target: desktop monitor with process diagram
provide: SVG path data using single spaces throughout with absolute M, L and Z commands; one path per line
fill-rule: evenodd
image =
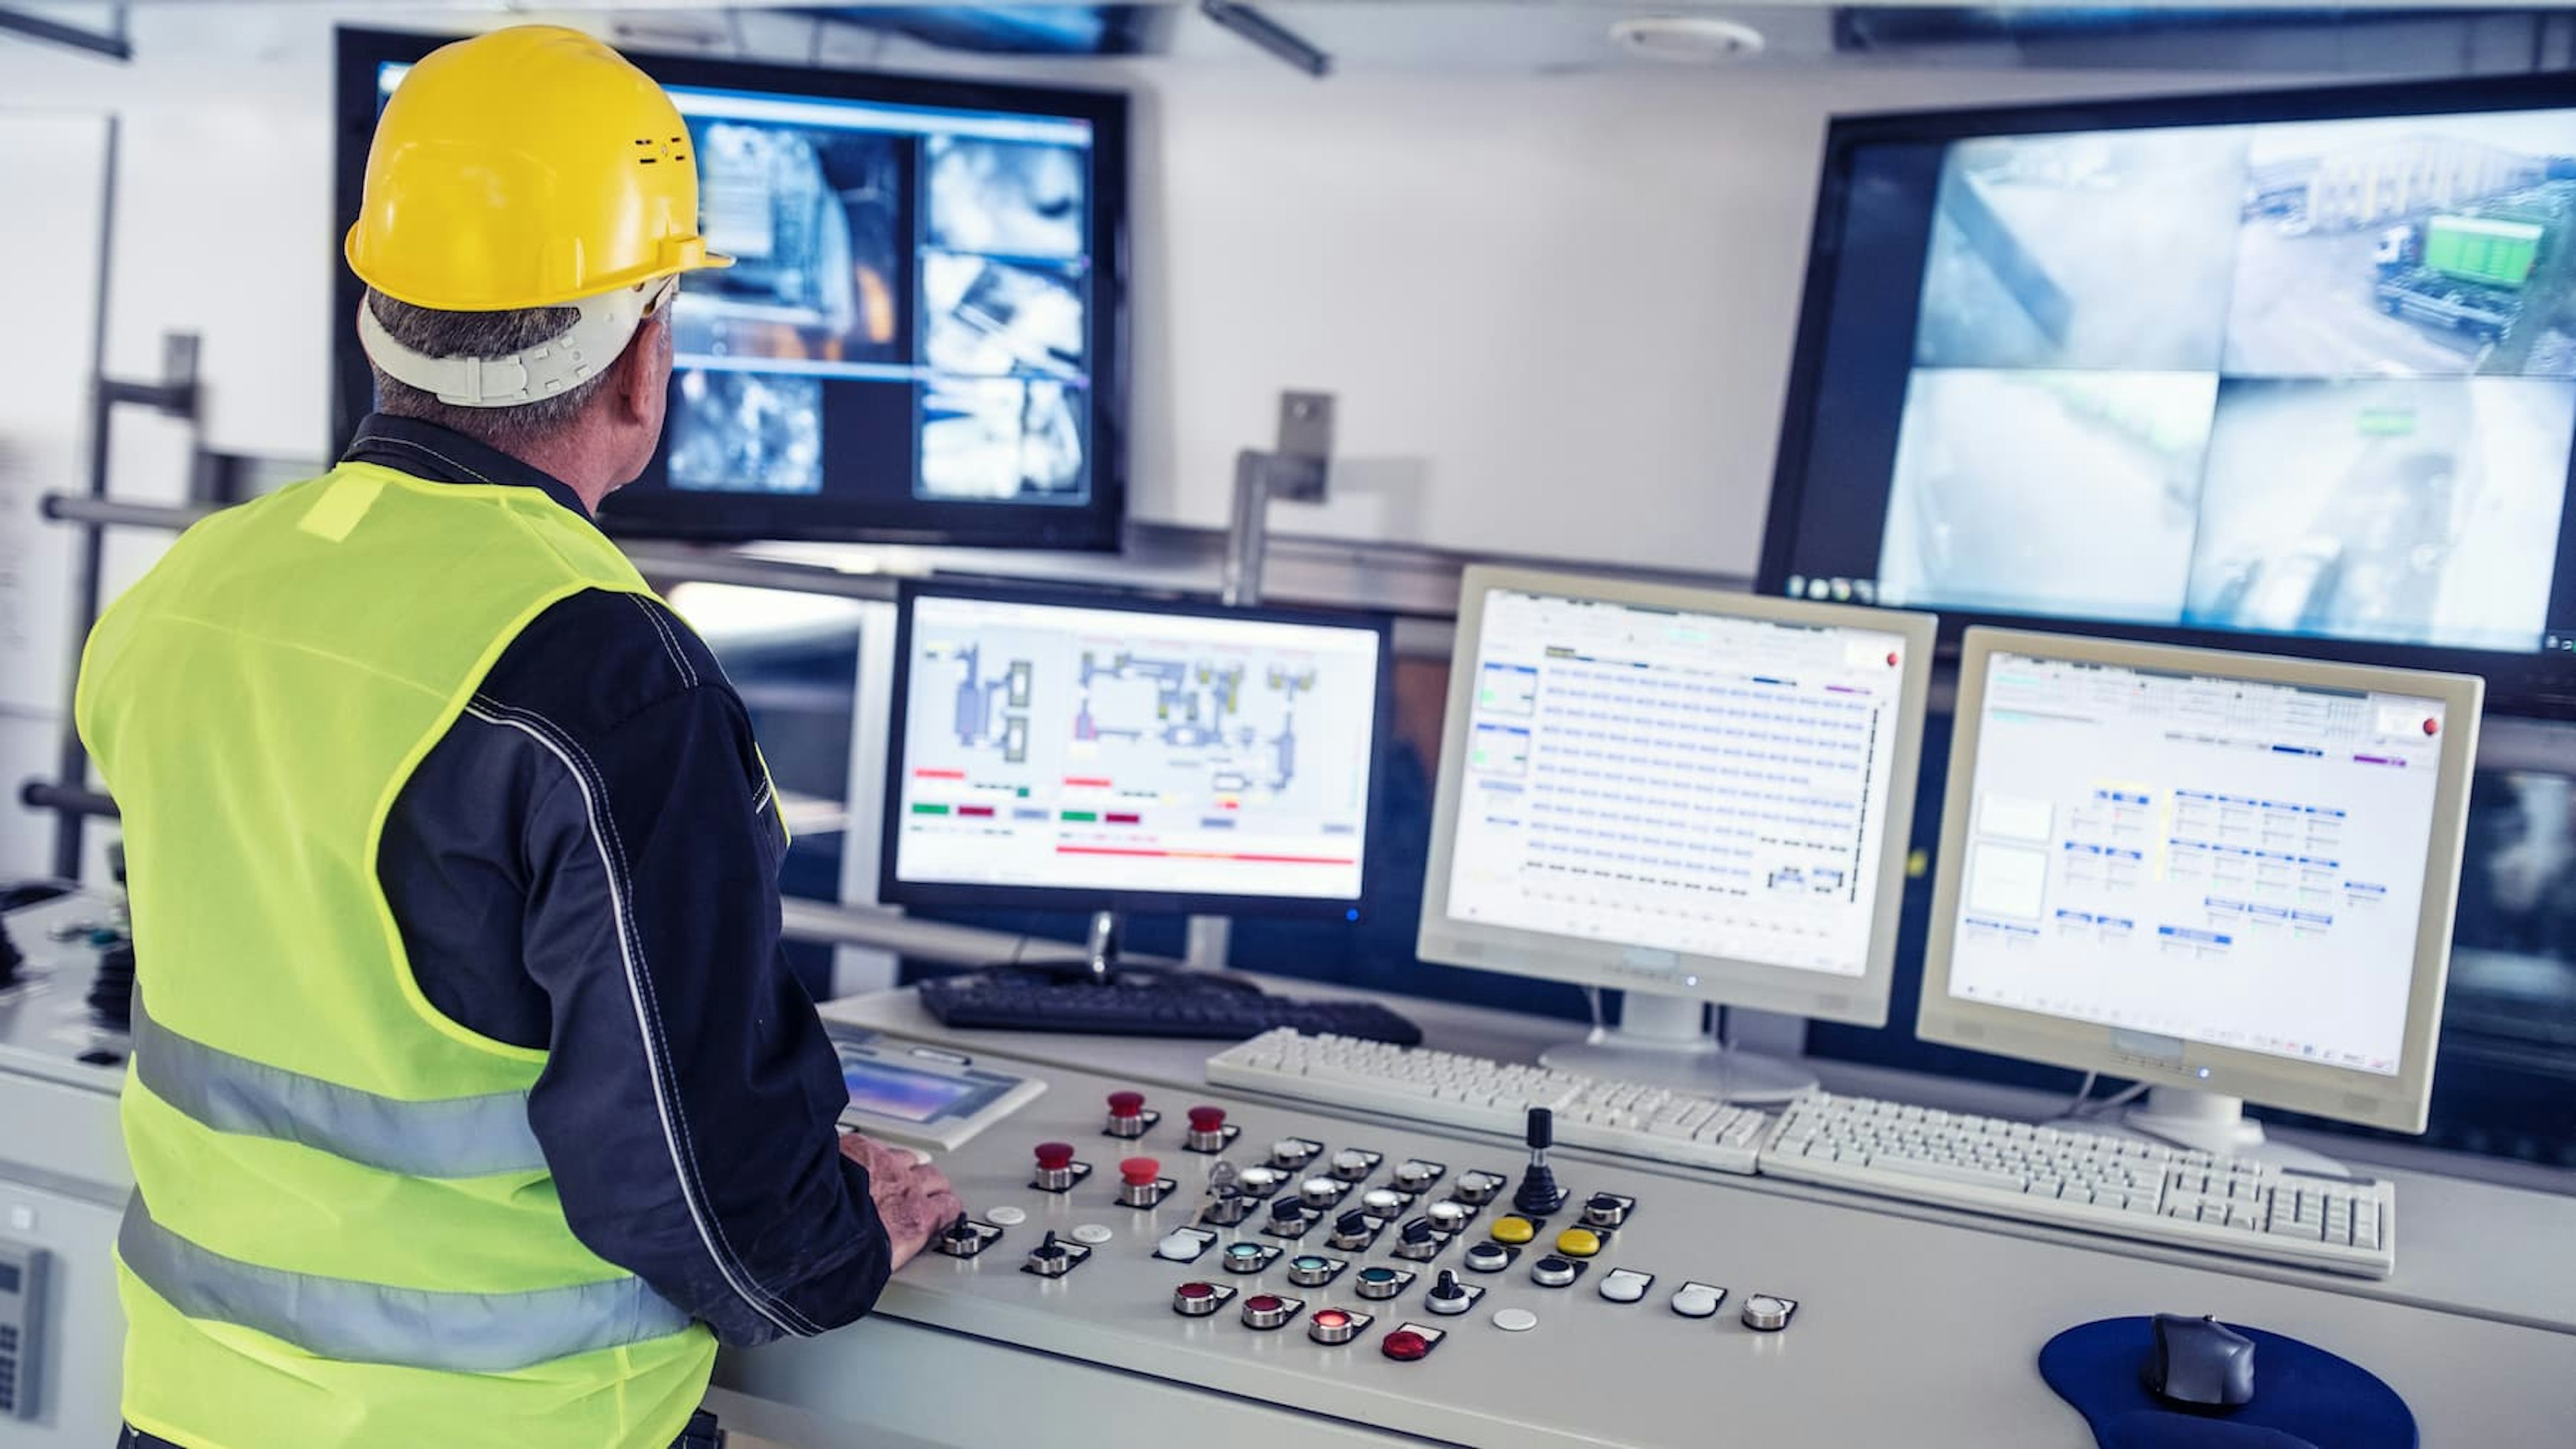
M 1418 951 L 1424 960 L 1625 990 L 1620 1026 L 1547 1053 L 1548 1066 L 1747 1100 L 1789 1097 L 1814 1081 L 1791 1064 L 1725 1048 L 1703 1026 L 1706 1005 L 1743 1006 L 1876 1026 L 1885 1020 L 1935 621 L 1931 616 L 1609 579 L 1477 566 L 1464 579 Z
M 2474 677 L 1980 628 L 1965 634 L 1930 938 L 1917 1029 L 1921 1039 L 2129 1078 L 2153 1086 L 2131 1127 L 2212 1152 L 2258 1151 L 2262 1129 L 2240 1115 L 2245 1101 L 2411 1133 L 2425 1126 L 2484 684 Z
M 900 610 L 880 898 L 893 904 L 1094 911 L 1093 962 L 1104 975 L 1115 956 L 1117 920 L 1126 911 L 1362 919 L 1367 906 L 1366 850 L 1381 776 L 1374 763 L 1389 700 L 1390 625 L 1385 616 L 1225 606 L 1082 590 L 942 583 L 906 585 Z

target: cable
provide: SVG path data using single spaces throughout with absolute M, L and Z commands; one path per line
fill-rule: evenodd
M 2144 1082 L 2135 1083 L 2112 1096 L 2095 1101 L 2086 1100 L 2097 1074 L 2088 1073 L 2084 1090 L 2078 1094 L 2077 1099 L 2062 1116 L 2073 1118 L 2094 1118 L 2131 1102 L 2150 1090 L 2152 1084 Z
M 1599 1034 L 1606 1032 L 1602 999 L 1600 987 L 1593 985 L 1586 985 L 1581 988 L 1588 1004 L 1593 1032 Z
M 2087 1070 L 2081 1083 L 2072 1098 L 2058 1115 L 2070 1117 L 2081 1115 L 2085 1112 L 2088 1098 L 2098 1081 L 2099 1072 Z

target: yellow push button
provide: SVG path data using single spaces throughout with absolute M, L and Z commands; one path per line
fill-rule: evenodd
M 1536 1236 L 1536 1224 L 1529 1219 L 1517 1216 L 1507 1215 L 1497 1219 L 1489 1231 L 1493 1240 L 1509 1245 L 1527 1244 Z
M 1600 1237 L 1593 1231 L 1581 1228 L 1568 1228 L 1556 1238 L 1555 1249 L 1560 1256 L 1576 1258 L 1588 1258 L 1597 1254 L 1602 1246 Z

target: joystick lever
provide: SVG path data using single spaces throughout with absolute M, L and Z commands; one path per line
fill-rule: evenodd
M 1546 1158 L 1553 1136 L 1552 1110 L 1545 1108 L 1533 1108 L 1528 1111 L 1526 1137 L 1530 1152 L 1529 1163 L 1513 1197 L 1513 1206 L 1525 1215 L 1542 1216 L 1554 1213 L 1563 1206 L 1568 1194 L 1557 1183 Z

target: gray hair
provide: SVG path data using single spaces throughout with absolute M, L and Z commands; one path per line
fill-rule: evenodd
M 414 306 L 369 288 L 364 301 L 389 334 L 403 346 L 433 357 L 501 358 L 554 340 L 568 332 L 581 315 L 575 307 L 560 306 L 481 312 L 446 311 Z M 461 407 L 443 402 L 435 395 L 395 378 L 371 362 L 379 411 L 443 426 L 505 452 L 513 452 L 574 422 L 611 376 L 608 368 L 562 392 L 511 407 Z

